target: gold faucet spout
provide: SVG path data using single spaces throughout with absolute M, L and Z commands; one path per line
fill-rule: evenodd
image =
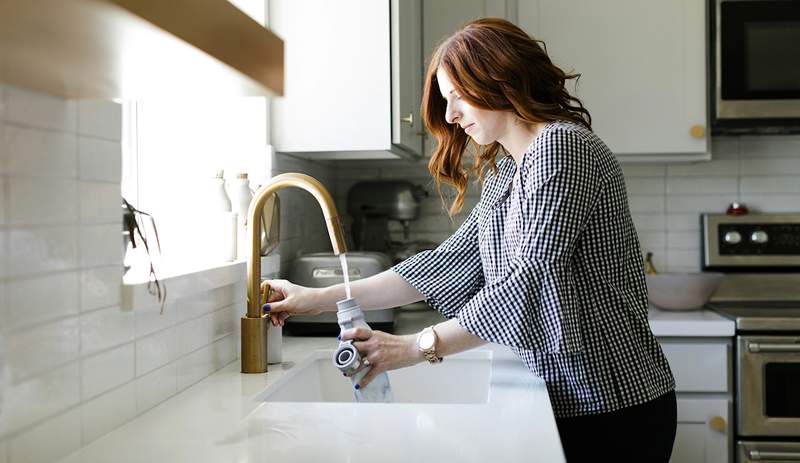
M 332 196 L 319 181 L 308 175 L 296 173 L 284 173 L 273 178 L 258 190 L 250 204 L 248 212 L 249 235 L 251 247 L 247 268 L 247 313 L 242 318 L 241 342 L 242 350 L 242 373 L 262 373 L 267 371 L 266 331 L 270 320 L 262 316 L 261 281 L 261 213 L 267 200 L 279 190 L 289 187 L 297 187 L 305 190 L 312 194 L 322 209 L 334 253 L 338 255 L 347 251 L 341 224 Z

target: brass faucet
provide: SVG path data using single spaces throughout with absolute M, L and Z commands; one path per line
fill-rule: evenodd
M 251 249 L 247 267 L 247 314 L 241 318 L 241 373 L 263 373 L 267 371 L 267 330 L 270 320 L 268 316 L 262 314 L 262 307 L 270 287 L 261 288 L 261 216 L 265 203 L 279 190 L 289 187 L 299 187 L 311 193 L 318 202 L 323 211 L 334 253 L 338 255 L 346 251 L 344 235 L 334 202 L 330 194 L 319 181 L 308 175 L 296 173 L 286 173 L 274 177 L 257 191 L 249 207 L 248 214 L 249 233 Z

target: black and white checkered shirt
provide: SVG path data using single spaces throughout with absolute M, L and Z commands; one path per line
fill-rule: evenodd
M 497 175 L 487 175 L 479 203 L 458 230 L 435 250 L 422 252 L 395 266 L 394 270 L 425 296 L 429 304 L 448 318 L 457 317 L 461 326 L 484 340 L 509 346 L 533 372 L 545 380 L 557 418 L 607 412 L 650 401 L 674 389 L 674 380 L 667 361 L 648 324 L 646 288 L 638 239 L 629 211 L 622 170 L 609 149 L 595 134 L 579 125 L 566 122 L 548 123 L 523 156 L 518 185 L 512 183 L 516 165 L 510 155 L 499 161 Z

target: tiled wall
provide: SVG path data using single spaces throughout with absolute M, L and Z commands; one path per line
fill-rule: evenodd
M 277 251 L 281 258 L 281 268 L 284 274 L 288 271 L 290 262 L 298 255 L 304 253 L 327 251 L 331 251 L 331 244 L 321 209 L 315 199 L 307 192 L 293 188 L 279 191 L 279 196 L 281 200 L 281 225 L 280 242 Z M 334 195 L 336 183 L 335 179 L 336 172 L 331 162 L 314 162 L 276 152 L 274 164 L 272 168 L 273 175 L 289 172 L 296 172 L 308 174 L 320 181 Z
M 244 290 L 241 275 L 195 294 L 171 298 L 163 316 L 152 302 L 126 306 L 121 298 L 122 248 L 120 217 L 120 106 L 109 102 L 69 101 L 6 86 L 0 88 L 0 329 L 0 462 L 50 462 L 93 440 L 199 380 L 236 358 L 236 320 L 244 308 Z
M 723 212 L 731 201 L 745 202 L 753 211 L 762 212 L 800 211 L 800 136 L 740 136 L 736 137 L 715 137 L 712 141 L 712 161 L 695 163 L 623 163 L 631 209 L 643 250 L 653 252 L 655 265 L 662 271 L 699 271 L 699 212 Z M 345 212 L 347 191 L 356 181 L 405 179 L 425 186 L 431 195 L 422 202 L 422 215 L 411 227 L 411 238 L 441 242 L 463 221 L 464 213 L 458 215 L 452 223 L 445 213 L 428 174 L 425 160 L 410 164 L 404 161 L 339 161 L 336 166 L 337 181 L 336 196 L 339 207 Z M 464 211 L 468 211 L 478 200 L 479 187 L 472 185 L 465 203 Z M 401 236 L 399 224 L 392 224 L 392 237 L 398 240 Z

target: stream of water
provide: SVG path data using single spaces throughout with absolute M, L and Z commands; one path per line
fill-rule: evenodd
M 346 298 L 349 299 L 351 298 L 351 293 L 349 277 L 349 271 L 345 253 L 339 254 L 341 265 L 343 272 L 344 283 L 346 291 Z

